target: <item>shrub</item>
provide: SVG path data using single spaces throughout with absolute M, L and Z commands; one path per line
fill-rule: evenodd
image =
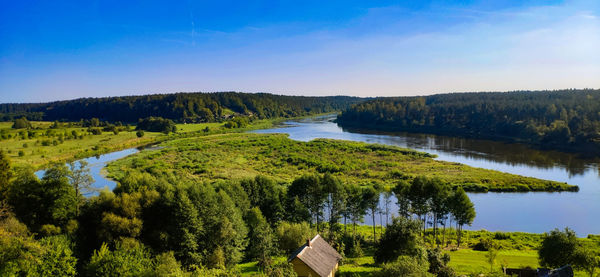
M 276 228 L 276 234 L 278 239 L 279 249 L 285 251 L 285 253 L 290 254 L 304 244 L 307 240 L 312 238 L 315 232 L 312 230 L 307 222 L 295 223 L 283 222 Z
M 143 137 L 144 136 L 144 132 L 143 130 L 139 130 L 136 132 L 136 136 L 139 138 Z

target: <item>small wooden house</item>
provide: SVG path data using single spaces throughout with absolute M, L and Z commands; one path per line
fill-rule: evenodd
M 334 277 L 338 268 L 338 264 L 342 257 L 339 253 L 324 240 L 320 235 L 317 235 L 297 250 L 289 257 L 288 262 L 292 263 L 294 269 L 299 277 Z

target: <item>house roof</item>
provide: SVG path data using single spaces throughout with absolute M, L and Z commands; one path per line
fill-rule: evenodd
M 291 261 L 296 258 L 300 260 L 322 277 L 328 276 L 342 258 L 340 254 L 323 239 L 320 235 L 316 235 L 310 242 L 305 244 L 298 249 L 289 257 L 288 261 Z

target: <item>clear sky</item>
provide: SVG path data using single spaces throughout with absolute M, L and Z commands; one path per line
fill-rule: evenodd
M 493 0 L 489 1 L 327 1 L 323 0 L 281 1 L 113 1 L 109 0 L 95 1 L 15 1 L 1 0 L 0 17 L 0 102 L 32 102 L 89 97 L 192 91 L 235 91 L 301 95 L 347 95 L 370 96 L 414 95 L 462 91 L 501 91 L 527 89 L 600 88 L 600 0 L 528 1 Z

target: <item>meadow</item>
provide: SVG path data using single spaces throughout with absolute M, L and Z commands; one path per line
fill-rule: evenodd
M 159 175 L 170 175 L 195 181 L 237 180 L 262 175 L 268 176 L 282 184 L 288 183 L 298 176 L 309 173 L 330 173 L 340 178 L 343 182 L 369 186 L 377 184 L 385 185 L 394 184 L 401 180 L 409 180 L 416 176 L 436 177 L 455 186 L 461 185 L 467 191 L 564 191 L 578 189 L 568 184 L 515 175 L 492 170 L 476 168 L 461 164 L 434 160 L 432 155 L 398 147 L 325 139 L 319 139 L 308 142 L 294 141 L 281 134 L 230 133 L 199 136 L 171 140 L 161 143 L 162 149 L 154 151 L 146 151 L 109 164 L 107 169 L 111 177 L 118 180 L 129 171 L 141 171 Z

